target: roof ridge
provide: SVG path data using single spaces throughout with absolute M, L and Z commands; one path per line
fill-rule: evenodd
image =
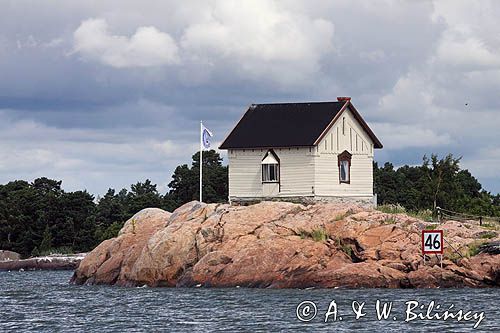
M 345 101 L 317 101 L 315 102 L 287 102 L 267 103 L 254 103 L 250 104 L 253 106 L 260 105 L 296 105 L 315 104 L 319 104 L 338 103 L 345 103 Z

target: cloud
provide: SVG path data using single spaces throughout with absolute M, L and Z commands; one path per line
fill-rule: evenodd
M 78 53 L 84 58 L 98 61 L 103 64 L 118 68 L 135 67 L 145 67 L 167 65 L 179 63 L 178 48 L 172 37 L 168 34 L 160 31 L 154 27 L 149 26 L 139 27 L 131 37 L 110 34 L 106 20 L 102 19 L 89 19 L 82 22 L 74 33 L 74 47 L 73 52 Z
M 436 60 L 445 65 L 460 67 L 464 70 L 486 70 L 494 68 L 500 69 L 500 57 L 498 54 L 498 50 L 489 50 L 485 42 L 477 38 L 472 37 L 460 40 L 447 35 L 441 42 L 437 51 Z
M 191 164 L 191 155 L 199 148 L 196 137 L 191 140 L 180 138 L 167 139 L 154 136 L 154 131 L 142 130 L 115 132 L 110 132 L 106 129 L 66 129 L 47 126 L 38 122 L 25 120 L 17 121 L 6 115 L 6 110 L 0 110 L 0 184 L 16 179 L 32 179 L 44 176 L 63 180 L 65 189 L 71 190 L 86 189 L 93 193 L 104 193 L 108 187 L 123 188 L 134 182 L 148 178 L 158 184 L 162 184 L 161 191 L 165 192 L 173 170 L 180 162 Z
M 417 147 L 427 147 L 431 148 L 448 145 L 451 143 L 451 137 L 447 134 L 438 134 L 427 128 L 420 128 L 414 125 L 400 125 L 388 123 L 374 123 L 373 127 L 378 136 L 383 143 L 385 147 L 387 147 L 391 150 L 396 150 Z
M 4 181 L 41 175 L 62 179 L 67 189 L 87 188 L 93 193 L 103 193 L 108 186 L 120 187 L 148 177 L 162 184 L 167 183 L 175 166 L 190 161 L 197 147 L 199 119 L 203 119 L 218 139 L 223 139 L 250 103 L 335 100 L 335 96 L 352 96 L 354 104 L 384 143 L 384 148 L 375 154 L 379 162 L 391 161 L 397 165 L 419 163 L 423 154 L 437 153 L 463 156 L 463 163 L 491 190 L 500 191 L 500 176 L 495 174 L 496 155 L 488 155 L 487 150 L 495 151 L 500 141 L 500 101 L 497 97 L 500 80 L 498 20 L 500 1 L 478 1 L 472 7 L 469 1 L 402 1 L 384 0 L 368 2 L 334 1 L 242 1 L 197 0 L 188 2 L 147 0 L 71 1 L 51 4 L 21 0 L 0 6 L 4 18 L 0 22 L 0 110 L 0 134 L 1 176 Z M 17 24 L 21 16 L 26 24 Z
M 191 58 L 192 62 L 201 62 L 210 66 L 219 66 L 223 64 L 234 66 L 234 70 L 242 77 L 255 80 L 271 80 L 287 85 L 304 84 L 303 80 L 307 79 L 320 71 L 322 59 L 334 50 L 334 25 L 330 21 L 320 18 L 309 17 L 299 12 L 294 11 L 276 2 L 259 0 L 241 2 L 217 1 L 207 11 L 204 18 L 187 26 L 181 39 L 181 44 L 187 56 Z

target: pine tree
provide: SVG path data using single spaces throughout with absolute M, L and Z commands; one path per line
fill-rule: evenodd
M 50 232 L 49 225 L 47 224 L 43 233 L 43 237 L 39 247 L 41 253 L 45 253 L 51 250 L 52 246 L 52 233 Z

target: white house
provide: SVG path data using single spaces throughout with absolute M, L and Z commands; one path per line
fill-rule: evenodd
M 327 200 L 351 200 L 371 204 L 373 200 L 373 165 L 374 149 L 379 149 L 383 146 L 351 102 L 350 97 L 338 97 L 336 102 L 293 103 L 271 104 L 252 104 L 219 148 L 228 150 L 229 170 L 229 201 L 239 203 L 261 200 L 285 200 L 302 201 Z

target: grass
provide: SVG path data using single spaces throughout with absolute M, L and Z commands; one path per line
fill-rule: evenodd
M 382 224 L 396 224 L 397 222 L 395 217 L 391 216 L 386 218 L 382 221 Z
M 423 220 L 428 222 L 433 221 L 433 214 L 432 210 L 428 210 L 430 209 L 416 211 L 408 210 L 404 207 L 398 204 L 384 204 L 386 205 L 381 205 L 376 208 L 378 210 L 384 213 L 393 214 L 406 214 L 409 216 Z
M 487 231 L 480 235 L 480 238 L 484 239 L 488 239 L 495 238 L 497 235 L 497 233 L 493 231 Z
M 465 256 L 469 258 L 479 254 L 481 246 L 487 243 L 488 242 L 483 242 L 477 241 L 469 244 L 468 244 L 467 248 L 467 252 Z
M 345 253 L 350 257 L 352 257 L 352 251 L 353 251 L 351 247 L 347 245 L 343 245 L 345 244 L 341 245 L 341 250 Z
M 401 213 L 407 213 L 406 209 L 402 206 L 398 204 L 394 205 L 395 204 L 384 204 L 386 205 L 381 205 L 376 208 L 378 210 L 384 213 L 396 214 Z
M 434 230 L 439 226 L 436 224 L 432 224 L 434 225 L 427 225 L 425 226 L 425 230 Z
M 430 222 L 434 220 L 432 210 L 428 209 L 424 210 L 414 211 L 410 211 L 409 210 L 408 215 L 425 221 Z
M 350 257 L 352 257 L 353 250 L 352 249 L 348 244 L 343 244 L 341 238 L 339 237 L 337 237 L 336 241 L 337 245 L 340 249 L 342 251 L 348 255 Z
M 301 231 L 299 236 L 303 239 L 311 239 L 315 241 L 321 242 L 326 241 L 326 240 L 331 237 L 329 235 L 324 228 L 317 228 L 319 229 L 315 229 L 310 232 L 306 231 Z
M 446 257 L 450 260 L 456 264 L 462 257 L 459 253 L 453 251 L 453 252 L 446 254 Z
M 342 220 L 351 215 L 354 213 L 352 209 L 350 209 L 345 212 L 346 213 L 338 214 L 339 215 L 335 216 L 334 221 L 338 221 Z
M 483 223 L 481 227 L 486 229 L 495 230 L 499 230 L 500 228 L 500 224 L 492 223 L 494 224 L 490 223 Z
M 335 215 L 334 221 L 344 220 L 343 219 L 348 215 L 345 213 L 341 214 L 340 214 L 336 216 Z

